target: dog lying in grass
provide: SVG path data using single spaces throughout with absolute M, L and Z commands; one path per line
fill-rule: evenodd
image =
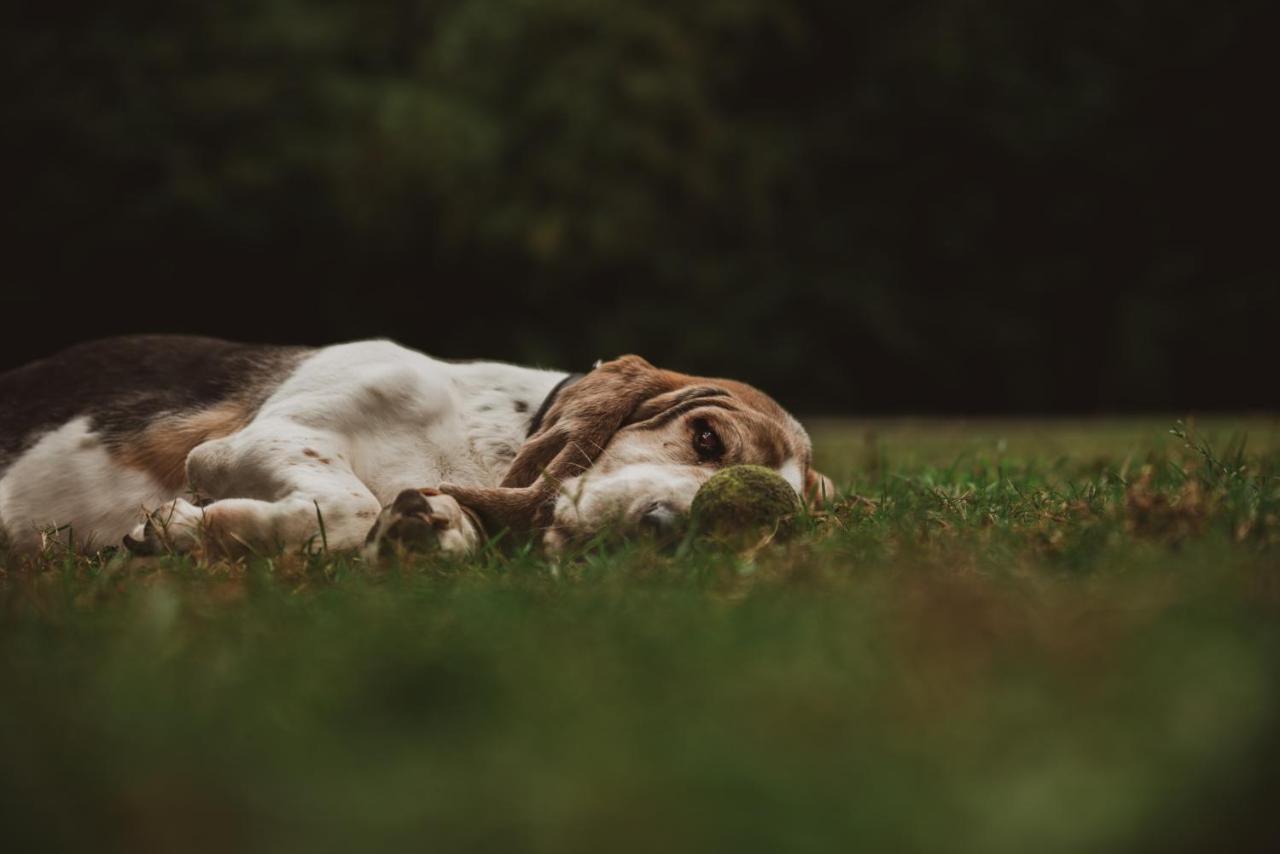
M 381 539 L 412 531 L 448 552 L 466 552 L 500 529 L 536 536 L 551 553 L 610 524 L 664 529 L 679 525 L 700 485 L 722 466 L 747 463 L 772 468 L 810 502 L 832 494 L 832 482 L 811 468 L 811 444 L 802 426 L 770 397 L 743 382 L 695 377 L 656 368 L 636 355 L 623 356 L 579 375 L 492 362 L 444 362 L 384 340 L 311 348 L 248 345 L 186 336 L 134 336 L 86 343 L 0 376 L 0 532 L 17 551 L 36 551 L 52 536 L 83 552 L 121 543 L 139 553 L 204 551 L 224 555 L 301 546 L 318 538 L 332 549 L 377 548 Z

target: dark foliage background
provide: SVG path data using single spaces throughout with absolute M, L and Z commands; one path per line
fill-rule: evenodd
M 79 7 L 29 3 L 1 14 L 0 50 L 9 78 L 2 103 L 6 250 L 0 366 L 10 366 L 87 336 L 134 331 L 188 331 L 259 340 L 315 343 L 385 334 L 440 355 L 493 357 L 573 367 L 631 350 L 671 367 L 750 378 L 802 411 L 1019 411 L 1269 407 L 1277 403 L 1272 339 L 1280 311 L 1274 241 L 1274 136 L 1268 129 L 1273 31 L 1262 24 L 1264 3 L 1125 0 L 1095 5 L 1057 0 L 393 0 L 228 0 L 222 3 L 122 0 Z

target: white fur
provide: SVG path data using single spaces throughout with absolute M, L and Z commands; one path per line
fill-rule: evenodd
M 615 468 L 598 467 L 564 483 L 556 501 L 552 524 L 544 537 L 544 544 L 551 554 L 557 554 L 576 537 L 588 536 L 613 524 L 633 528 L 656 501 L 660 502 L 678 517 L 688 516 L 696 491 L 717 471 L 711 468 L 658 462 L 652 463 L 630 462 Z M 793 457 L 779 468 L 779 474 L 801 495 L 803 478 L 800 462 Z
M 19 549 L 37 548 L 43 528 L 69 525 L 81 546 L 115 544 L 127 533 L 139 538 L 145 508 L 176 548 L 194 543 L 202 526 L 218 521 L 251 547 L 301 544 L 319 534 L 321 516 L 330 548 L 359 546 L 380 510 L 402 490 L 449 481 L 467 485 L 497 486 L 523 440 L 531 415 L 564 374 L 497 363 L 448 364 L 384 340 L 329 346 L 313 353 L 271 394 L 248 426 L 232 435 L 200 444 L 187 457 L 189 487 L 213 503 L 200 509 L 161 487 L 146 474 L 116 463 L 89 429 L 89 418 L 80 417 L 44 436 L 0 476 L 0 528 Z
M 590 472 L 565 482 L 556 501 L 552 524 L 544 538 L 544 544 L 551 553 L 557 553 L 576 535 L 590 534 L 613 523 L 633 527 L 654 502 L 661 501 L 679 516 L 687 515 L 696 492 L 715 472 L 712 468 L 658 463 L 631 463 L 604 473 Z
M 0 527 L 14 547 L 28 552 L 41 548 L 43 534 L 57 528 L 56 541 L 65 544 L 73 539 L 76 546 L 85 550 L 119 543 L 120 537 L 142 519 L 145 511 L 173 497 L 162 486 L 143 472 L 119 465 L 89 428 L 89 418 L 79 417 L 44 435 L 0 476 Z
M 804 487 L 804 473 L 800 461 L 793 457 L 785 461 L 778 470 L 779 474 L 790 483 L 797 493 L 802 495 Z

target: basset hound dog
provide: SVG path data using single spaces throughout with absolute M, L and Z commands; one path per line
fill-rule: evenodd
M 812 469 L 810 440 L 801 425 L 769 396 L 740 381 L 684 376 L 629 354 L 579 375 L 492 362 L 444 362 L 383 339 L 311 348 L 250 345 L 186 336 L 131 336 L 87 343 L 0 375 L 0 537 L 15 551 L 37 551 L 54 539 L 84 552 L 122 543 L 137 552 L 209 550 L 228 555 L 324 542 L 329 549 L 360 549 L 374 557 L 384 537 L 414 532 L 446 552 L 464 553 L 501 530 L 537 537 L 552 554 L 609 526 L 668 528 L 686 516 L 695 492 L 719 467 L 746 462 L 773 468 L 811 502 L 833 495 L 832 482 Z

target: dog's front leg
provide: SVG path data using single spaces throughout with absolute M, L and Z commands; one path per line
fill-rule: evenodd
M 352 469 L 346 444 L 340 436 L 299 428 L 294 424 L 266 422 L 230 436 L 198 445 L 187 458 L 187 476 L 193 490 L 214 500 L 202 507 L 181 499 L 149 512 L 147 520 L 125 538 L 125 545 L 135 552 L 149 553 L 166 550 L 185 552 L 202 548 L 211 555 L 258 553 L 322 543 L 335 550 L 358 548 L 382 506 Z

